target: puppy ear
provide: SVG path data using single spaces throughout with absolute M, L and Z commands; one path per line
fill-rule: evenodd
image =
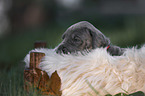
M 102 34 L 104 33 L 102 33 L 98 30 L 97 29 L 93 30 L 89 29 L 90 34 L 92 37 L 92 48 L 94 49 L 98 47 L 105 47 L 109 45 L 110 43 L 110 42 L 109 38 L 106 37 Z

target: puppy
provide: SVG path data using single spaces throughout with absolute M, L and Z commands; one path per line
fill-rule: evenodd
M 78 51 L 82 52 L 83 51 L 87 51 L 87 52 L 92 50 L 93 49 L 102 47 L 106 47 L 106 50 L 112 55 L 118 55 L 118 56 L 123 54 L 124 50 L 124 48 L 121 48 L 117 46 L 110 45 L 110 40 L 102 33 L 90 23 L 86 21 L 82 21 L 80 22 L 79 22 L 69 27 L 65 32 L 62 37 L 63 41 L 56 47 L 56 52 L 60 54 L 63 53 L 65 54 L 78 52 Z

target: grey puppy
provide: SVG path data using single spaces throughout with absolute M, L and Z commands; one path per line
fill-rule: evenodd
M 79 51 L 82 52 L 80 51 L 84 51 L 86 50 L 87 52 L 92 51 L 90 50 L 97 48 L 104 47 L 108 48 L 106 50 L 112 55 L 118 55 L 118 56 L 123 54 L 124 50 L 124 48 L 121 48 L 117 46 L 110 45 L 110 40 L 104 35 L 96 28 L 90 23 L 86 21 L 82 21 L 80 22 L 79 22 L 69 27 L 63 35 L 62 37 L 63 41 L 56 47 L 56 52 L 61 54 L 62 53 L 66 54 L 70 53 L 74 53 Z

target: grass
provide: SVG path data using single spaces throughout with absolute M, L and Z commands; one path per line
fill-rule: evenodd
M 0 75 L 4 77 L 5 78 L 0 78 L 0 96 L 42 96 L 38 94 L 36 93 L 38 92 L 34 92 L 32 89 L 29 94 L 24 90 L 24 86 L 23 75 L 23 69 L 19 70 L 17 69 L 19 68 L 13 68 L 8 72 L 4 72 L 6 71 L 1 72 Z
M 9 69 L 9 72 L 3 71 L 5 70 L 1 71 L 0 75 L 4 78 L 2 78 L 0 79 L 1 83 L 0 81 L 0 96 L 26 96 L 26 94 L 23 89 L 23 74 L 22 70 L 21 72 L 14 68 L 13 67 L 10 71 Z

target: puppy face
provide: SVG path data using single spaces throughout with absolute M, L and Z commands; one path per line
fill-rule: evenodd
M 62 37 L 63 39 L 62 43 L 58 46 L 57 51 L 57 53 L 61 53 L 63 52 L 65 54 L 69 53 L 68 52 L 70 53 L 79 51 L 88 50 L 92 49 L 92 38 L 89 31 L 85 28 L 79 28 L 81 29 L 77 29 L 64 33 Z
M 64 54 L 77 52 L 78 51 L 85 51 L 83 50 L 91 51 L 89 50 L 94 49 L 98 47 L 103 47 L 107 46 L 110 42 L 108 38 L 107 38 L 97 29 L 91 24 L 90 23 L 86 21 L 82 21 L 82 22 L 77 23 L 68 28 L 65 33 L 64 33 L 62 37 L 63 39 L 63 40 L 58 46 L 56 49 L 56 52 L 59 53 L 64 53 Z

